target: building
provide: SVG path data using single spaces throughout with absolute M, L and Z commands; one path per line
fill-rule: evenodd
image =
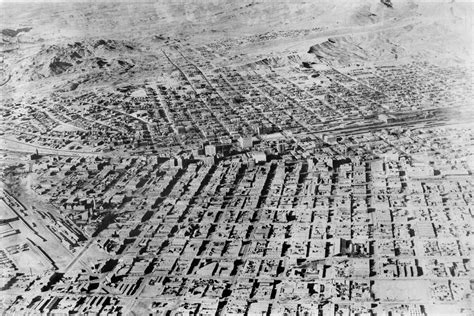
M 6 203 L 5 202 L 3 199 L 0 199 L 0 224 L 7 223 L 17 220 L 18 220 L 18 216 L 17 215 L 14 211 L 12 207 Z
M 285 153 L 286 149 L 286 144 L 284 143 L 278 143 L 277 146 L 277 150 L 280 155 Z
M 323 136 L 323 141 L 329 144 L 336 144 L 337 142 L 337 137 L 336 135 L 326 134 L 324 135 Z
M 243 149 L 247 149 L 252 148 L 253 144 L 252 136 L 242 137 L 243 136 L 239 137 L 239 143 L 241 148 Z
M 179 156 L 178 157 L 174 157 L 170 162 L 172 165 L 172 167 L 179 168 L 183 168 L 183 158 Z
M 384 114 L 379 114 L 378 117 L 379 120 L 385 123 L 391 123 L 395 122 L 395 118 L 393 116 Z
M 336 238 L 333 245 L 333 250 L 334 256 L 341 256 L 349 254 L 351 252 L 351 248 L 350 241 L 348 241 L 342 238 Z
M 205 148 L 205 155 L 208 156 L 215 156 L 217 153 L 216 146 L 211 144 L 212 145 L 206 145 Z
M 266 162 L 266 158 L 267 158 L 265 153 L 263 152 L 254 152 L 252 155 L 252 156 L 256 163 L 262 162 Z
M 37 148 L 35 152 L 35 153 L 30 156 L 30 159 L 33 160 L 37 160 L 41 158 L 40 154 L 39 153 Z

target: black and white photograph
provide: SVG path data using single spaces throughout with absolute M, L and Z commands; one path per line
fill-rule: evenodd
M 474 0 L 0 0 L 0 315 L 257 316 L 473 316 L 474 281 L 472 267 L 474 199 Z

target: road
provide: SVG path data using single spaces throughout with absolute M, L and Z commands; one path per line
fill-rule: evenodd
M 83 247 L 80 252 L 76 255 L 75 256 L 73 260 L 66 266 L 62 272 L 65 273 L 69 272 L 70 270 L 80 259 L 93 243 L 96 241 L 97 237 L 94 237 L 90 239 L 89 240 Z
M 48 147 L 31 144 L 27 143 L 3 136 L 0 136 L 0 147 L 2 150 L 23 153 L 35 153 L 37 149 L 40 154 L 49 154 L 67 156 L 72 156 L 91 155 L 95 156 L 99 155 L 108 156 L 106 155 L 114 156 L 111 154 L 99 152 L 85 151 L 76 151 L 72 150 L 56 149 Z

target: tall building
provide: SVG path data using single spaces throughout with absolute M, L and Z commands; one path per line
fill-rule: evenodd
M 262 162 L 266 162 L 266 158 L 267 158 L 265 153 L 260 151 L 261 152 L 254 152 L 252 155 L 252 156 L 256 163 Z
M 217 152 L 216 150 L 216 146 L 211 144 L 210 145 L 206 145 L 205 148 L 205 155 L 208 156 L 215 156 Z
M 329 144 L 337 144 L 337 136 L 330 134 L 326 134 L 324 135 L 323 136 L 323 141 Z
M 277 144 L 277 150 L 280 155 L 285 153 L 286 149 L 286 145 L 285 143 L 281 143 L 281 142 Z
M 173 157 L 172 162 L 170 159 L 170 163 L 172 164 L 172 167 L 179 168 L 183 168 L 183 158 L 179 156 L 174 158 Z
M 252 148 L 253 144 L 253 141 L 251 136 L 243 137 L 241 136 L 239 139 L 239 143 L 241 148 L 244 149 Z

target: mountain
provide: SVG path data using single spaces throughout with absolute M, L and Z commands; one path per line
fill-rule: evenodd
M 330 65 L 348 65 L 366 62 L 399 60 L 405 58 L 448 60 L 462 62 L 470 61 L 472 54 L 472 3 L 449 1 L 435 1 L 394 0 L 389 2 L 377 0 L 332 1 L 328 0 L 312 1 L 217 1 L 205 0 L 187 3 L 161 1 L 136 4 L 107 1 L 98 3 L 54 2 L 48 4 L 0 2 L 2 38 L 0 45 L 2 60 L 2 89 L 10 93 L 20 87 L 28 91 L 34 86 L 52 87 L 81 82 L 98 83 L 113 80 L 134 80 L 167 72 L 161 49 L 176 44 L 194 47 L 209 44 L 215 52 L 214 64 L 218 67 L 275 66 L 299 64 L 303 61 L 324 63 Z

